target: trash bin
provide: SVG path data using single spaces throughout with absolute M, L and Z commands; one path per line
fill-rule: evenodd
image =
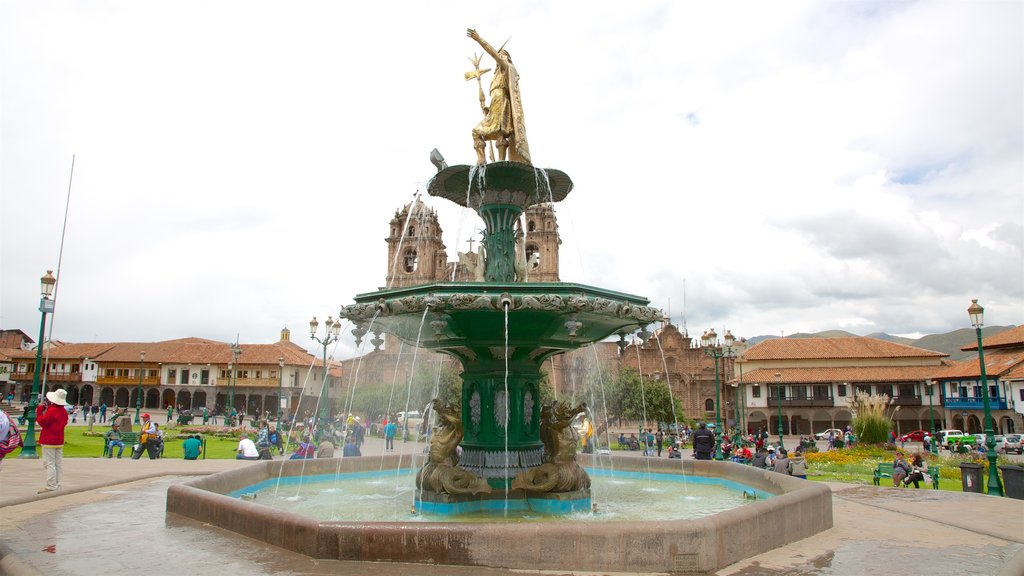
M 960 464 L 962 480 L 962 488 L 963 492 L 983 493 L 983 486 L 982 475 L 983 465 L 971 462 L 965 462 Z
M 1024 466 L 1016 465 L 1001 465 L 997 467 L 1002 473 L 1002 478 L 1005 496 L 1011 498 L 1024 500 Z

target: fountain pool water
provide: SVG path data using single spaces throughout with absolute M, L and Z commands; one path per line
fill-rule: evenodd
M 584 513 L 574 513 L 532 522 L 510 521 L 500 517 L 476 521 L 431 521 L 411 514 L 414 491 L 407 480 L 414 470 L 414 460 L 408 455 L 387 455 L 382 458 L 372 457 L 253 463 L 238 469 L 177 484 L 168 489 L 167 510 L 308 556 L 343 560 L 489 566 L 515 569 L 632 572 L 706 573 L 769 550 L 810 536 L 832 527 L 832 498 L 828 486 L 729 462 L 631 458 L 617 458 L 612 482 L 631 476 L 676 476 L 666 481 L 679 491 L 685 474 L 682 502 L 671 503 L 659 492 L 644 492 L 645 487 L 659 489 L 642 481 L 638 491 L 647 496 L 642 519 L 614 518 L 610 500 L 618 499 L 621 492 L 638 490 L 605 485 L 602 471 L 595 472 L 598 513 L 583 521 Z M 282 478 L 278 497 L 302 500 L 304 494 L 292 484 L 327 475 L 332 486 L 335 473 L 344 479 L 363 474 L 371 483 L 381 479 L 386 490 L 395 491 L 396 475 L 403 496 L 377 506 L 380 514 L 375 520 L 358 520 L 341 513 L 329 512 L 339 519 L 321 519 L 293 510 L 283 510 L 266 505 L 265 493 L 273 494 L 273 483 Z M 711 479 L 748 487 L 765 497 L 699 518 L 681 519 L 654 519 L 655 510 L 686 505 L 686 491 Z M 230 495 L 266 486 L 252 501 Z M 320 508 L 347 508 L 327 503 Z
M 492 522 L 496 520 L 526 522 L 545 522 L 567 520 L 578 522 L 657 521 L 701 518 L 771 497 L 770 493 L 723 479 L 702 477 L 687 478 L 681 475 L 623 471 L 589 470 L 594 494 L 600 497 L 596 513 L 588 510 L 564 516 L 558 511 L 550 513 L 550 499 L 532 500 L 528 498 L 512 500 L 506 516 L 502 500 L 485 500 L 486 509 L 470 509 L 411 512 L 409 505 L 414 493 L 413 470 L 407 470 L 398 477 L 392 472 L 366 472 L 271 479 L 231 492 L 228 496 L 239 498 L 254 497 L 259 504 L 325 521 L 456 522 Z

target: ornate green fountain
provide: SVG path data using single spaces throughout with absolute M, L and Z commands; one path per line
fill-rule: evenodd
M 529 162 L 515 72 L 504 50 L 497 51 L 469 32 L 497 62 L 496 82 L 491 85 L 491 107 L 485 107 L 485 118 L 473 131 L 479 165 L 443 167 L 428 184 L 428 194 L 474 209 L 484 222 L 485 282 L 444 282 L 361 294 L 339 314 L 354 323 L 357 341 L 368 332 L 393 334 L 404 342 L 454 356 L 463 364 L 460 430 L 445 432 L 445 447 L 432 447 L 431 461 L 422 473 L 416 505 L 457 504 L 505 497 L 510 490 L 565 504 L 552 505 L 553 511 L 589 507 L 589 477 L 575 462 L 575 444 L 569 420 L 584 407 L 540 406 L 541 365 L 549 358 L 616 334 L 624 335 L 660 319 L 662 314 L 641 297 L 574 283 L 523 283 L 516 269 L 516 222 L 525 209 L 538 203 L 562 201 L 572 189 L 572 180 L 560 170 L 534 168 Z M 488 140 L 498 141 L 499 159 L 484 165 L 483 148 Z M 503 109 L 506 118 L 490 118 Z M 520 161 L 503 161 L 507 153 Z M 456 445 L 461 445 L 461 456 L 456 456 Z

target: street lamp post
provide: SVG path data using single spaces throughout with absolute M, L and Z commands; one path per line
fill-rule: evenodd
M 23 441 L 23 445 L 19 458 L 34 459 L 39 458 L 36 448 L 35 428 L 36 410 L 41 390 L 40 374 L 43 369 L 42 362 L 42 350 L 44 345 L 46 314 L 53 312 L 54 303 L 50 298 L 53 292 L 56 281 L 52 274 L 52 270 L 48 270 L 46 274 L 41 278 L 41 298 L 39 308 L 41 319 L 38 342 L 36 351 L 35 368 L 33 374 L 33 384 L 26 417 L 28 422 Z
M 716 402 L 715 406 L 716 420 L 716 426 L 715 431 L 716 443 L 715 460 L 722 460 L 721 441 L 722 430 L 721 413 L 721 398 L 719 368 L 719 358 L 733 358 L 733 347 L 735 339 L 728 329 L 724 337 L 725 347 L 718 345 L 717 336 L 713 328 L 703 335 L 701 339 L 705 354 L 714 359 L 715 371 L 715 380 Z
M 935 390 L 936 381 L 928 381 L 929 397 L 930 430 L 930 436 L 929 449 L 932 454 L 938 454 L 938 449 L 936 439 L 936 435 L 933 405 L 933 398 Z
M 226 424 L 231 425 L 231 415 L 234 409 L 234 396 L 237 373 L 238 358 L 243 351 L 237 341 L 230 346 L 230 350 L 232 357 L 232 362 L 228 364 L 229 377 L 229 381 L 227 405 L 224 417 Z
M 321 344 L 323 352 L 324 378 L 320 395 L 319 406 L 319 417 L 321 425 L 326 421 L 329 414 L 329 408 L 327 398 L 327 387 L 329 372 L 329 367 L 327 361 L 327 348 L 329 344 L 336 342 L 339 338 L 341 326 L 340 319 L 336 321 L 329 316 L 326 322 L 324 336 L 321 338 L 316 335 L 319 324 L 315 316 L 309 323 L 311 339 Z
M 138 381 L 136 404 L 136 412 L 134 420 L 134 424 L 138 425 L 141 423 L 140 414 L 142 403 L 142 390 L 143 374 L 145 351 L 140 351 L 140 358 L 139 377 Z
M 279 356 L 278 366 L 279 364 L 279 388 L 277 414 L 276 422 L 279 427 L 280 425 L 282 413 L 283 397 L 283 371 L 285 364 L 284 358 Z
M 777 393 L 776 398 L 778 409 L 777 421 L 778 425 L 777 430 L 779 438 L 779 448 L 784 450 L 783 437 L 782 414 L 782 386 L 781 381 L 782 375 L 778 371 L 774 375 L 777 386 Z
M 993 419 L 991 413 L 990 402 L 982 340 L 983 315 L 984 311 L 983 307 L 979 305 L 977 299 L 972 299 L 972 304 L 967 310 L 976 332 L 978 347 L 981 385 L 983 393 L 984 420 L 984 430 L 986 437 L 986 454 L 989 464 L 988 495 L 1003 496 L 1003 487 L 999 475 L 996 461 L 997 457 L 995 449 L 994 430 Z

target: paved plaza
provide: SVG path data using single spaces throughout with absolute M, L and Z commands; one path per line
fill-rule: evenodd
M 230 460 L 144 460 L 85 458 L 65 459 L 64 489 L 54 494 L 37 495 L 45 477 L 41 461 L 6 458 L 0 466 L 0 574 L 92 575 L 101 574 L 270 574 L 479 575 L 523 573 L 487 568 L 364 563 L 316 560 L 165 512 L 166 489 L 171 485 L 194 477 L 254 464 Z M 845 576 L 926 574 L 930 576 L 969 574 L 1019 576 L 1024 574 L 1024 501 L 944 491 L 901 489 L 832 483 L 835 527 L 825 532 L 722 569 L 717 574 L 724 576 L 839 575 Z M 366 458 L 381 454 L 384 441 L 370 438 L 365 447 Z M 401 452 L 423 448 L 413 443 L 396 443 Z M 627 453 L 616 458 L 638 457 Z

